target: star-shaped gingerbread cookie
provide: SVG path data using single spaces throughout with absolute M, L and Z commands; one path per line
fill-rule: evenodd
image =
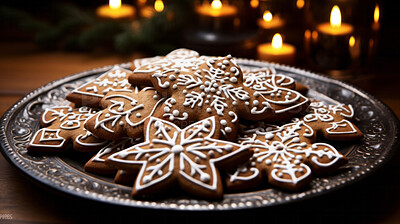
M 192 194 L 206 198 L 218 199 L 222 197 L 223 189 L 218 168 L 228 168 L 246 160 L 251 156 L 250 152 L 246 146 L 242 146 L 228 141 L 217 140 L 219 134 L 218 129 L 218 124 L 214 116 L 212 116 L 181 129 L 173 123 L 153 117 L 149 118 L 145 127 L 145 142 L 138 144 L 109 156 L 106 162 L 114 166 L 119 169 L 130 171 L 135 170 L 140 170 L 137 176 L 132 192 L 132 196 L 142 196 L 165 191 L 173 185 L 179 185 L 183 190 Z
M 32 138 L 27 147 L 29 152 L 62 152 L 67 148 L 68 142 L 73 141 L 73 149 L 80 151 L 94 151 L 98 150 L 107 143 L 107 141 L 96 136 L 84 128 L 84 124 L 90 117 L 94 115 L 97 111 L 87 107 L 83 107 L 74 109 L 68 106 L 59 106 L 57 107 L 47 108 L 41 117 L 41 124 L 44 128 L 38 130 Z

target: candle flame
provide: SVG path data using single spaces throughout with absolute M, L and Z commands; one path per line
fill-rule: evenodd
M 297 0 L 296 3 L 296 5 L 298 9 L 302 9 L 304 7 L 305 3 L 305 1 L 303 0 Z
M 354 47 L 355 45 L 355 41 L 356 41 L 354 37 L 355 36 L 351 36 L 349 39 L 349 45 L 350 47 Z
M 109 7 L 112 9 L 117 9 L 121 7 L 121 0 L 109 0 Z
M 211 4 L 211 7 L 214 9 L 218 9 L 222 8 L 222 4 L 220 0 L 213 0 Z
M 253 8 L 257 8 L 259 5 L 259 0 L 251 0 L 250 3 L 251 7 Z
M 154 7 L 157 12 L 162 12 L 164 9 L 164 4 L 162 0 L 156 0 L 154 4 Z
M 278 33 L 277 33 L 273 36 L 272 43 L 272 47 L 276 49 L 277 49 L 281 48 L 283 43 L 282 42 L 282 38 L 280 34 Z
M 271 22 L 273 17 L 272 13 L 270 11 L 266 10 L 263 14 L 263 20 L 267 22 Z
M 377 3 L 374 10 L 374 22 L 377 23 L 378 23 L 380 15 L 379 5 Z
M 339 8 L 336 4 L 335 6 L 333 6 L 330 17 L 330 23 L 332 27 L 340 27 L 341 25 L 341 13 Z

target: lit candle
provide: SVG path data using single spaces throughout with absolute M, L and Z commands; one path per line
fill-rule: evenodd
M 163 1 L 161 0 L 156 0 L 153 6 L 144 6 L 140 11 L 141 16 L 144 18 L 149 18 L 153 17 L 155 13 L 158 13 L 164 11 L 165 6 Z M 145 3 L 141 3 L 142 5 Z
M 352 25 L 346 23 L 342 23 L 340 8 L 336 5 L 332 7 L 330 18 L 330 22 L 320 24 L 316 27 L 315 38 L 314 37 L 314 31 L 312 34 L 313 40 L 312 42 L 313 46 L 311 50 L 312 58 L 315 64 L 321 69 L 323 69 L 328 72 L 335 70 L 348 70 L 356 59 L 357 53 L 359 46 L 357 39 L 353 34 L 354 28 Z
M 263 14 L 263 18 L 258 19 L 257 24 L 258 22 L 259 27 L 260 27 L 267 30 L 274 29 L 276 29 L 284 26 L 285 23 L 283 19 L 282 19 L 277 15 L 274 16 L 270 11 L 266 10 Z
M 258 59 L 285 64 L 295 64 L 296 49 L 294 46 L 286 43 L 283 43 L 281 35 L 278 33 L 274 35 L 271 43 L 267 43 L 261 44 L 257 47 Z
M 339 7 L 335 5 L 331 10 L 330 21 L 329 23 L 324 23 L 317 26 L 317 31 L 324 34 L 336 36 L 343 35 L 348 35 L 352 33 L 353 31 L 353 26 L 349 24 L 341 22 L 341 15 Z
M 124 4 L 121 4 L 121 0 L 109 0 L 109 5 L 104 5 L 98 8 L 97 7 L 96 14 L 100 17 L 104 18 L 119 19 L 131 19 L 134 17 L 135 13 L 135 8 L 132 6 Z
M 207 3 L 204 3 L 196 8 L 197 13 L 204 16 L 215 17 L 231 17 L 236 16 L 236 15 L 238 11 L 236 7 L 228 4 L 224 4 L 219 0 L 213 0 L 211 4 L 211 5 Z
M 380 11 L 378 3 L 377 5 L 376 3 L 374 11 L 373 20 L 374 20 L 372 25 L 372 29 L 375 31 L 379 30 L 380 26 L 380 21 L 379 23 L 380 15 Z
M 235 25 L 235 18 L 238 14 L 238 10 L 235 6 L 224 3 L 219 0 L 213 0 L 211 4 L 206 1 L 203 2 L 203 4 L 197 6 L 195 10 L 199 16 L 199 24 L 201 28 L 206 29 L 212 29 L 217 31 L 224 30 L 222 29 L 231 31 L 238 23 L 237 19 Z

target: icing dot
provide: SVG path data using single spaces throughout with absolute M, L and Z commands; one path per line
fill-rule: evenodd
M 225 70 L 223 69 L 226 69 L 226 67 L 227 66 L 223 65 L 222 64 L 221 69 Z
M 212 64 L 216 63 L 215 62 L 214 58 L 213 60 L 212 58 L 209 62 Z
M 200 88 L 202 90 L 204 90 L 205 86 L 203 85 L 201 85 Z
M 265 136 L 266 141 L 267 140 L 271 140 L 274 136 L 274 134 L 270 133 L 266 133 Z
M 324 148 L 325 153 L 326 152 L 330 150 L 328 148 Z
M 203 134 L 201 133 L 199 133 L 198 136 L 199 138 L 203 138 Z
M 144 184 L 146 184 L 150 182 L 151 181 L 151 177 L 147 175 L 148 176 L 144 176 L 143 179 L 142 178 Z
M 210 85 L 210 82 L 209 81 L 205 81 L 205 85 L 208 86 Z
M 293 142 L 297 142 L 296 143 L 300 142 L 300 138 L 296 137 L 294 139 L 293 137 Z
M 187 90 L 183 90 L 182 93 L 186 95 L 187 94 Z
M 210 90 L 212 92 L 216 92 L 216 90 L 213 86 Z
M 313 150 L 314 149 L 317 149 L 318 148 L 317 145 L 312 145 Z
M 226 145 L 225 148 L 225 150 L 229 152 L 233 150 L 233 146 L 231 145 Z
M 125 122 L 121 121 L 120 120 L 119 125 L 123 125 L 124 123 Z
M 113 85 L 115 88 L 118 84 L 114 82 Z
M 230 76 L 230 74 L 231 73 L 227 72 L 226 71 L 225 76 Z
M 50 135 L 47 133 L 45 133 L 45 137 L 48 137 Z
M 198 163 L 202 162 L 201 161 L 199 157 L 197 155 L 195 158 L 195 162 Z
M 233 130 L 229 127 L 225 127 L 225 129 L 224 129 L 226 133 L 231 133 L 232 131 Z
M 213 158 L 215 156 L 214 151 L 209 151 L 208 153 L 209 157 Z
M 175 110 L 171 113 L 175 116 L 179 116 L 179 111 L 177 110 Z
M 170 112 L 170 108 L 166 106 L 165 108 L 164 106 L 164 112 Z
M 211 108 L 207 108 L 206 111 L 206 112 L 211 113 Z
M 237 105 L 237 101 L 233 101 L 232 103 L 235 107 Z
M 236 68 L 235 67 L 231 67 L 230 71 L 233 73 L 236 72 Z
M 163 135 L 162 134 L 158 134 L 157 137 L 158 139 L 162 139 L 163 137 Z
M 134 106 L 138 103 L 134 101 L 130 103 L 132 104 L 130 105 Z
M 178 74 L 181 72 L 179 70 L 175 70 L 175 73 Z
M 120 112 L 124 111 L 123 110 L 122 106 L 121 108 L 120 106 L 117 110 Z
M 68 126 L 72 126 L 73 124 L 73 122 L 72 121 L 68 121 L 67 124 Z
M 249 106 L 247 105 L 251 104 L 247 101 L 245 103 L 245 105 Z
M 210 92 L 210 88 L 206 88 L 205 87 L 204 92 L 209 93 Z
M 227 121 L 225 120 L 221 120 L 220 123 L 221 125 L 226 126 L 227 125 Z
M 173 98 L 171 98 L 170 102 L 171 104 L 175 104 L 176 102 L 177 101 Z
M 156 160 L 156 163 L 160 163 L 161 161 L 158 157 Z
M 300 161 L 296 159 L 295 161 L 294 159 L 294 164 L 296 165 L 300 164 Z
M 219 62 L 217 65 L 219 67 L 223 66 L 221 65 L 223 64 Z
M 298 160 L 302 160 L 302 156 L 300 155 L 296 155 L 296 159 Z
M 211 98 L 211 95 L 207 95 L 207 98 Z
M 259 101 L 258 100 L 254 100 L 253 103 L 256 107 L 257 106 L 259 105 Z
M 158 170 L 157 173 L 160 177 L 163 173 L 162 170 Z
M 173 89 L 177 89 L 178 87 L 175 83 L 172 87 Z
M 202 182 L 206 182 L 210 181 L 210 177 L 209 174 L 203 173 L 200 175 L 200 179 Z
M 176 80 L 176 76 L 175 75 L 171 75 L 170 74 L 169 79 L 172 81 Z
M 154 148 L 154 144 L 150 144 L 149 147 L 150 148 Z
M 219 84 L 215 83 L 214 82 L 213 87 L 217 88 L 219 86 L 217 85 Z
M 54 136 L 53 132 L 51 135 L 50 133 L 50 137 L 54 137 Z
M 281 172 L 277 174 L 279 178 L 280 177 L 283 177 L 283 174 Z
M 157 95 L 153 95 L 153 99 L 156 100 L 160 99 L 159 98 L 159 96 Z
M 217 95 L 221 95 L 221 91 L 217 91 L 216 93 Z
M 260 152 L 260 149 L 259 148 L 255 148 L 254 152 L 256 153 Z
M 209 104 L 209 100 L 205 100 L 205 104 Z
M 265 160 L 265 162 L 266 165 L 271 165 L 272 163 L 273 162 L 269 159 Z
M 184 150 L 183 146 L 179 145 L 175 145 L 171 148 L 171 152 L 175 154 L 178 154 L 184 151 Z
M 238 81 L 236 77 L 231 77 L 229 80 L 234 83 L 236 83 Z
M 193 132 L 193 130 L 191 129 L 187 131 L 189 132 L 187 133 L 192 134 Z
M 204 97 L 205 95 L 205 93 L 203 91 L 200 95 L 202 96 L 200 97 Z
M 273 93 L 270 94 L 271 97 L 275 97 L 275 94 Z
M 225 59 L 224 61 L 223 59 L 223 64 L 226 65 L 230 64 L 229 63 L 229 61 Z
M 172 129 L 168 126 L 166 127 L 165 128 L 165 129 L 167 132 L 171 130 Z
M 204 127 L 209 128 L 211 125 L 212 124 L 208 121 L 206 121 L 203 123 Z
M 136 117 L 140 118 L 141 116 L 141 114 L 140 113 L 136 113 Z

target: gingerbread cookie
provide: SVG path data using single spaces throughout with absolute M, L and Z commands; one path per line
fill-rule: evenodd
M 106 166 L 105 160 L 112 154 L 132 146 L 140 142 L 140 139 L 134 139 L 126 137 L 122 138 L 117 141 L 113 141 L 111 142 L 103 148 L 87 162 L 84 166 L 85 171 L 98 174 L 115 174 L 117 171 L 117 169 L 111 167 L 107 165 Z
M 83 105 L 91 107 L 99 107 L 100 100 L 110 91 L 122 92 L 133 92 L 133 89 L 128 81 L 128 76 L 133 73 L 126 69 L 124 69 L 118 66 L 114 66 L 112 69 L 106 72 L 93 80 L 88 82 L 69 93 L 66 98 L 70 101 L 80 106 Z
M 27 148 L 29 152 L 59 152 L 63 151 L 67 148 L 68 142 L 73 141 L 73 149 L 80 151 L 94 151 L 98 150 L 107 143 L 107 141 L 96 136 L 84 128 L 84 124 L 87 120 L 89 118 L 94 115 L 97 111 L 90 108 L 84 107 L 73 109 L 68 106 L 60 106 L 46 109 L 41 118 L 41 125 L 46 128 L 43 128 L 37 131 L 28 145 Z
M 328 105 L 321 101 L 312 101 L 303 118 L 301 118 L 303 121 L 317 132 L 322 134 L 326 139 L 333 140 L 353 140 L 360 139 L 363 135 L 361 131 L 351 122 L 347 119 L 352 119 L 354 115 L 354 111 L 351 105 L 337 104 L 339 105 Z
M 299 121 L 294 123 L 286 124 L 280 127 L 271 126 L 266 129 L 256 129 L 239 138 L 241 145 L 248 146 L 254 153 L 250 160 L 228 173 L 226 180 L 226 185 L 228 189 L 245 189 L 260 185 L 265 178 L 271 185 L 290 190 L 298 190 L 304 188 L 312 180 L 312 173 L 320 174 L 334 171 L 347 162 L 347 159 L 331 145 L 324 143 L 315 143 L 316 135 L 312 128 L 303 121 Z
M 123 185 L 132 187 L 134 185 L 135 177 L 136 177 L 138 172 L 136 171 L 130 171 L 122 170 L 118 170 L 117 174 L 115 176 L 114 181 L 115 183 Z
M 218 168 L 228 168 L 238 164 L 248 159 L 251 155 L 248 146 L 243 146 L 227 141 L 217 140 L 219 134 L 218 130 L 219 126 L 214 116 L 212 116 L 181 129 L 173 123 L 153 117 L 148 118 L 145 128 L 145 142 L 116 153 L 107 158 L 106 162 L 120 169 L 131 171 L 140 170 L 136 178 L 132 192 L 132 196 L 140 196 L 152 194 L 163 191 L 174 185 L 178 185 L 185 191 L 201 197 L 213 199 L 220 199 L 223 194 L 223 189 Z
M 306 109 L 308 105 L 308 99 L 295 91 L 281 86 L 285 85 L 293 87 L 291 83 L 276 76 L 269 78 L 265 77 L 261 80 L 243 80 L 242 71 L 231 56 L 223 57 L 201 57 L 189 50 L 188 57 L 165 59 L 160 62 L 150 64 L 136 69 L 133 75 L 129 77 L 130 82 L 136 85 L 140 84 L 145 76 L 150 79 L 157 91 L 170 97 L 165 101 L 164 106 L 157 109 L 153 116 L 171 121 L 181 126 L 185 126 L 191 122 L 203 119 L 209 116 L 216 115 L 217 122 L 221 125 L 221 132 L 225 139 L 235 139 L 239 118 L 251 120 L 261 120 L 274 121 L 287 119 Z
M 109 92 L 101 101 L 101 106 L 106 109 L 100 111 L 87 121 L 85 127 L 96 135 L 105 139 L 113 140 L 117 140 L 124 136 L 128 136 L 132 138 L 137 138 L 143 136 L 143 124 L 146 118 L 152 115 L 159 104 L 161 104 L 164 100 L 153 87 L 146 87 L 140 91 L 136 87 L 134 92 Z

